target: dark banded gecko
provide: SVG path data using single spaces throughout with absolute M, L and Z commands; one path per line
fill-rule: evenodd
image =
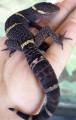
M 56 43 L 63 45 L 62 40 L 64 39 L 62 38 L 69 39 L 64 37 L 64 35 L 59 35 L 55 34 L 53 30 L 50 27 L 46 26 L 43 27 L 37 24 L 35 21 L 38 19 L 44 18 L 44 19 L 53 12 L 55 12 L 59 11 L 59 7 L 55 5 L 50 3 L 42 2 L 43 3 L 38 3 L 34 5 L 34 6 L 22 11 L 18 12 L 14 14 L 10 17 L 7 20 L 5 24 L 5 28 L 6 34 L 8 38 L 5 43 L 7 47 L 7 48 L 3 50 L 9 50 L 11 54 L 17 50 L 22 51 L 26 57 L 29 65 L 33 72 L 36 78 L 39 79 L 39 80 L 41 84 L 45 94 L 46 94 L 46 101 L 41 110 L 39 114 L 37 115 L 31 116 L 24 113 L 20 112 L 22 111 L 16 110 L 16 114 L 25 119 L 28 120 L 32 119 L 33 120 L 44 120 L 50 117 L 54 112 L 55 111 L 59 101 L 60 92 L 57 78 L 52 67 L 46 59 L 42 54 L 40 50 L 39 51 L 39 47 L 44 41 L 48 36 L 51 36 Z M 34 27 L 40 31 L 35 35 L 29 30 L 30 27 Z M 15 111 L 15 108 L 9 108 L 9 110 L 14 111 Z

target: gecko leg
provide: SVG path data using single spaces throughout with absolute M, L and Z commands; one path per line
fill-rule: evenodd
M 45 42 L 43 42 L 39 47 L 39 48 L 41 51 L 45 51 L 51 46 Z
M 9 56 L 10 58 L 11 56 L 16 50 L 17 49 L 21 50 L 20 49 L 20 48 L 17 41 L 13 40 L 6 39 L 8 40 L 5 41 L 5 45 L 8 47 L 2 50 L 3 51 L 9 50 L 10 51 Z
M 43 43 L 45 39 L 49 37 L 49 36 L 52 37 L 53 41 L 61 45 L 63 49 L 63 39 L 72 40 L 71 38 L 65 37 L 65 35 L 66 31 L 65 33 L 61 35 L 62 34 L 55 34 L 55 32 L 48 26 L 44 26 L 46 27 L 42 27 L 42 29 L 36 34 L 35 39 L 36 46 L 38 47 Z

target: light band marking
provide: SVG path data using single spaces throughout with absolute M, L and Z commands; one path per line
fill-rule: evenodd
M 19 24 L 23 24 L 21 23 L 15 23 L 12 25 L 8 28 L 7 27 L 6 34 L 13 28 L 17 25 Z
M 16 12 L 18 13 L 14 13 L 17 15 L 22 17 L 29 22 L 29 21 L 25 16 L 20 13 Z
M 48 114 L 51 118 L 52 114 L 45 106 L 45 110 L 47 114 Z
M 32 6 L 33 11 L 34 10 L 37 10 L 35 6 Z
M 21 48 L 23 49 L 24 47 L 30 43 L 31 43 L 35 44 L 33 39 L 29 40 L 28 40 L 21 44 Z
M 40 62 L 44 60 L 44 57 L 42 56 L 41 56 L 39 61 L 37 57 L 35 60 L 31 61 L 33 62 L 30 64 L 30 66 L 32 69 Z
M 46 12 L 40 10 L 36 10 L 38 9 L 34 6 L 31 8 L 41 14 L 46 14 Z
M 54 90 L 58 88 L 60 86 L 57 84 L 54 85 L 46 89 L 45 92 L 47 93 Z

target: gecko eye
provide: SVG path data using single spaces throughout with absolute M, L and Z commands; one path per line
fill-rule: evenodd
M 35 4 L 32 8 L 41 14 L 51 14 L 53 12 L 57 12 L 59 9 L 59 7 L 51 3 L 43 2 Z

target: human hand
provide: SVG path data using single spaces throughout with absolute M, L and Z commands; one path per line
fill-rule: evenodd
M 5 43 L 6 38 L 2 38 L 0 42 L 0 85 L 1 85 L 0 90 L 0 104 L 1 108 L 0 113 L 0 117 L 2 120 L 6 119 L 6 120 L 10 119 L 11 120 L 21 120 L 21 118 L 20 118 L 12 112 L 8 110 L 8 107 L 17 107 L 22 111 L 28 113 L 36 113 L 40 107 L 42 103 L 44 96 L 43 92 L 41 89 L 39 84 L 35 78 L 28 64 L 26 59 L 22 53 L 18 51 L 15 53 L 9 58 L 9 51 L 3 52 L 1 50 L 5 48 L 4 41 Z M 75 35 L 76 27 L 76 20 L 75 22 L 76 16 L 76 9 L 72 11 L 72 13 L 71 14 L 70 12 L 76 5 L 76 0 L 72 1 L 73 0 L 66 0 L 63 2 L 57 4 L 59 5 L 61 9 L 59 13 L 57 13 L 54 17 L 52 14 L 52 17 L 49 23 L 50 27 L 51 25 L 54 30 L 55 28 L 56 33 L 60 33 L 61 34 L 67 31 L 66 33 L 66 37 L 69 37 L 73 39 L 71 40 L 64 40 L 63 43 L 63 49 L 62 51 L 61 46 L 55 43 L 49 48 L 45 54 L 46 59 L 49 61 L 53 68 L 57 76 L 58 79 L 60 75 L 63 70 L 66 63 L 71 53 L 72 49 L 76 42 L 76 33 Z M 70 13 L 70 15 L 64 20 L 64 18 Z M 5 116 L 4 114 L 5 112 Z M 49 40 L 50 42 L 50 39 Z

